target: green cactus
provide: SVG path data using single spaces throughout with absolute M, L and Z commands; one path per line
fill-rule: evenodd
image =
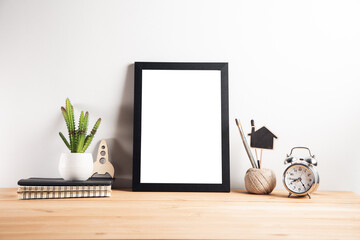
M 88 121 L 89 114 L 87 111 L 84 115 L 84 111 L 81 112 L 79 120 L 78 129 L 75 129 L 74 110 L 73 106 L 71 104 L 69 99 L 67 97 L 66 102 L 66 108 L 61 107 L 61 111 L 67 126 L 67 128 L 69 135 L 69 143 L 63 134 L 59 132 L 60 137 L 68 148 L 72 153 L 84 153 L 89 146 L 101 122 L 101 118 L 98 119 L 89 135 L 87 135 Z
M 95 135 L 98 128 L 100 124 L 101 120 L 101 118 L 99 118 L 95 124 L 92 130 L 88 136 L 86 136 L 85 143 L 81 151 L 81 152 L 85 152 L 85 151 L 91 143 L 94 136 Z

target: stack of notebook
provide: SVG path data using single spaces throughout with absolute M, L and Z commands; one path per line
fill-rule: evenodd
M 22 179 L 18 181 L 19 188 L 17 192 L 18 196 L 18 199 L 41 199 L 64 198 L 78 198 L 101 197 L 111 197 L 111 189 L 112 179 L 91 178 L 86 181 L 67 181 L 60 178 L 30 178 L 28 179 Z

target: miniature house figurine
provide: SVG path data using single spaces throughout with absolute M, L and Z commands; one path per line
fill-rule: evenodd
M 252 148 L 269 149 L 273 149 L 274 139 L 275 137 L 277 140 L 277 137 L 269 130 L 265 127 L 263 127 L 255 131 L 254 120 L 251 120 L 251 127 L 252 125 L 251 133 L 247 134 L 251 137 L 250 145 Z

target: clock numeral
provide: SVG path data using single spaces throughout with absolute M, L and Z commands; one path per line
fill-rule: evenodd
M 290 172 L 290 176 L 293 176 L 295 174 L 291 173 Z
M 312 174 L 308 174 L 308 177 L 312 176 L 310 175 Z
M 302 190 L 300 189 L 302 188 L 298 188 L 298 191 Z
M 299 171 L 302 171 L 302 168 L 299 168 Z

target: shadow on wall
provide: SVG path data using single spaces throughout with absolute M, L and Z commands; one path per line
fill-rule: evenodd
M 105 139 L 108 145 L 109 153 L 109 161 L 113 164 L 115 171 L 115 181 L 112 188 L 114 189 L 121 188 L 132 188 L 132 163 L 133 141 L 133 112 L 134 90 L 134 64 L 130 64 L 127 70 L 124 87 L 123 86 L 122 98 L 118 115 L 116 128 L 115 133 L 116 138 Z M 100 141 L 94 151 L 97 153 L 97 151 Z

